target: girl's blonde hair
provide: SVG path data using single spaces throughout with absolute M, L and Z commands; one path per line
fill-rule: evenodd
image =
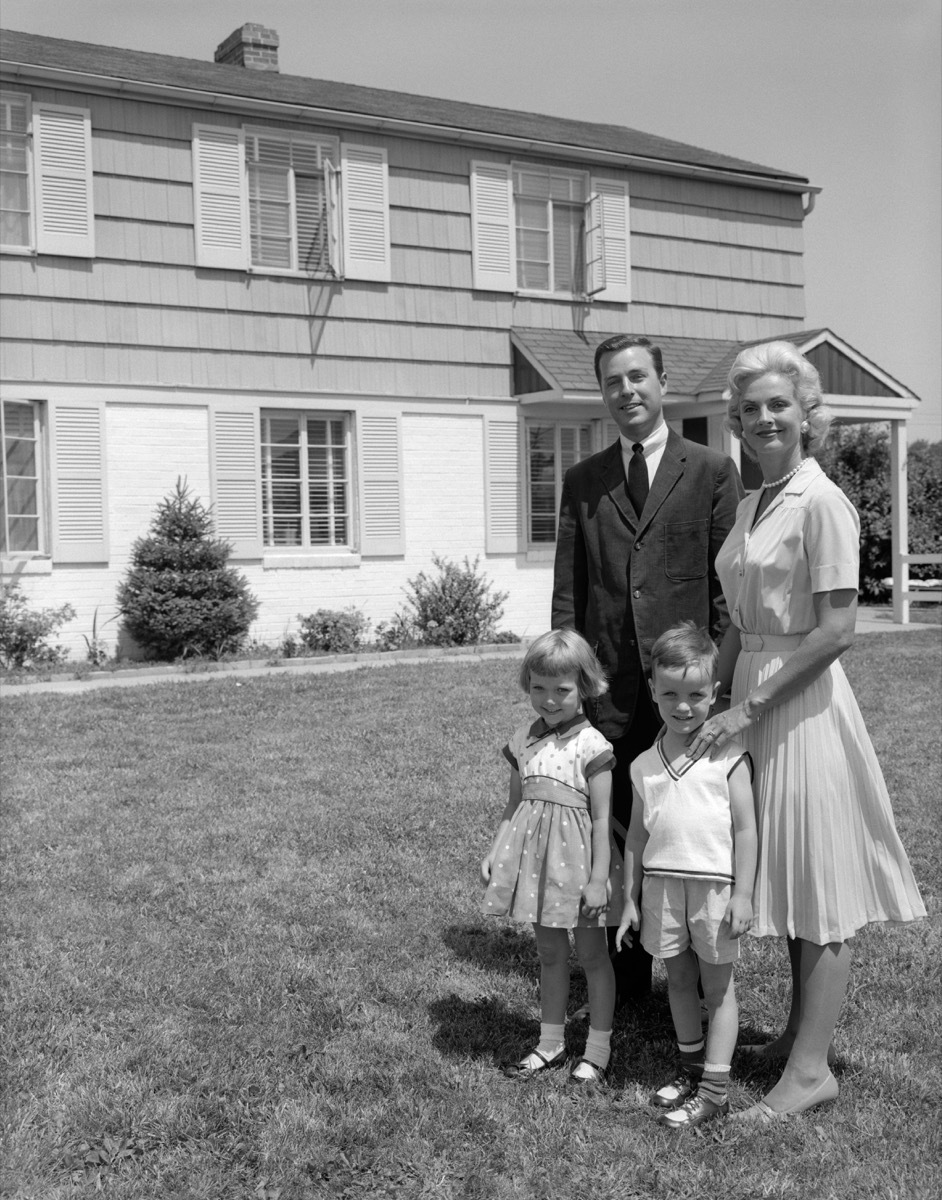
M 587 641 L 573 629 L 560 629 L 546 633 L 534 640 L 527 650 L 520 669 L 519 682 L 522 689 L 528 693 L 531 673 L 551 677 L 571 674 L 576 676 L 580 695 L 583 699 L 599 697 L 609 689 L 604 669 Z
M 775 341 L 745 348 L 737 357 L 729 373 L 727 390 L 723 393 L 727 406 L 727 416 L 724 424 L 742 443 L 742 449 L 751 458 L 755 459 L 755 454 L 742 439 L 742 425 L 739 413 L 743 393 L 757 379 L 769 373 L 781 374 L 791 381 L 796 399 L 801 406 L 807 430 L 801 434 L 802 448 L 806 454 L 816 457 L 823 451 L 832 418 L 831 410 L 824 404 L 819 373 L 810 361 L 802 355 L 792 342 Z

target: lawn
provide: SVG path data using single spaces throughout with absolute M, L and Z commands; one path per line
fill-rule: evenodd
M 521 1084 L 503 1079 L 494 1064 L 532 1045 L 538 1022 L 537 970 L 531 931 L 479 916 L 477 868 L 504 803 L 508 775 L 498 750 L 527 710 L 515 687 L 516 662 L 453 660 L 334 674 L 156 684 L 71 697 L 29 695 L 3 700 L 3 965 L 5 985 L 2 1197 L 47 1200 L 103 1194 L 123 1200 L 289 1200 L 400 1197 L 404 1200 L 601 1200 L 685 1197 L 919 1200 L 937 1195 L 939 1154 L 940 902 L 939 638 L 930 631 L 862 636 L 844 659 L 876 743 L 931 920 L 900 929 L 862 931 L 838 1038 L 839 1103 L 773 1127 L 754 1129 L 720 1121 L 688 1135 L 656 1127 L 644 1098 L 670 1071 L 673 1037 L 661 973 L 652 998 L 616 1022 L 611 1088 L 590 1098 L 569 1092 L 563 1072 Z M 750 940 L 738 976 L 743 1040 L 769 1032 L 783 1019 L 788 987 L 784 946 Z M 772 1077 L 735 1065 L 733 1107 L 760 1096 Z M 575 1022 L 566 1037 L 577 1052 L 585 1027 Z M 572 1008 L 585 993 L 575 972 Z

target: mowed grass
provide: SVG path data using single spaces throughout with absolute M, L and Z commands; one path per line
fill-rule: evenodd
M 649 1197 L 917 1199 L 936 1195 L 939 1176 L 940 881 L 939 640 L 936 631 L 862 636 L 845 660 L 887 775 L 900 830 L 930 910 L 930 922 L 862 931 L 838 1038 L 839 1103 L 774 1127 L 756 1129 L 720 1121 L 689 1135 L 672 1134 L 657 1127 L 644 1099 L 671 1071 L 673 1038 L 661 972 L 652 998 L 617 1021 L 610 1089 L 591 1097 L 571 1093 L 561 1072 L 523 1084 L 504 1080 L 495 1065 L 531 1046 L 538 1027 L 538 966 L 530 930 L 479 916 L 478 867 L 505 801 L 508 774 L 499 749 L 528 709 L 515 684 L 516 662 L 451 661 L 305 677 L 236 678 L 4 701 L 3 840 L 3 1197 L 47 1200 L 103 1193 L 121 1200 L 350 1198 L 568 1200 Z M 752 1040 L 782 1023 L 788 994 L 784 944 L 749 940 L 738 975 L 743 1039 Z M 733 1107 L 761 1096 L 773 1076 L 734 1064 Z M 566 1039 L 579 1052 L 586 1026 L 572 1023 Z M 585 995 L 574 969 L 573 1009 Z

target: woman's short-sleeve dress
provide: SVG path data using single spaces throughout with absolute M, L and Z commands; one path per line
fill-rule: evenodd
M 753 935 L 786 935 L 822 944 L 844 941 L 870 922 L 907 922 L 927 915 L 895 825 L 888 790 L 855 697 L 838 660 L 796 696 L 766 712 L 740 736 L 754 760 L 759 842 Z M 813 459 L 808 459 L 758 521 L 754 518 L 761 491 L 741 501 L 734 526 L 717 557 L 716 567 L 733 623 L 741 632 L 742 649 L 736 665 L 732 694 L 734 705 L 782 666 L 816 624 L 812 593 L 857 588 L 859 567 L 859 520 L 853 506 Z
M 589 920 L 581 909 L 581 897 L 591 873 L 592 827 L 588 786 L 591 776 L 615 765 L 611 744 L 581 715 L 566 723 L 552 728 L 541 719 L 517 729 L 502 753 L 520 773 L 523 796 L 511 819 L 491 870 L 491 878 L 481 903 L 484 915 L 505 916 L 553 928 L 596 927 L 619 924 L 623 891 L 623 860 L 610 837 L 611 861 L 609 876 L 612 892 L 607 913 Z

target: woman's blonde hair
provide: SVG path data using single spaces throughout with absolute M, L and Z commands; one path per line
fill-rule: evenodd
M 576 676 L 580 695 L 583 699 L 596 698 L 608 691 L 608 684 L 604 669 L 589 644 L 579 633 L 571 629 L 560 629 L 546 633 L 535 639 L 526 652 L 519 672 L 519 682 L 522 689 L 528 693 L 531 674 L 553 677 L 570 674 Z
M 743 450 L 751 458 L 755 459 L 755 454 L 742 439 L 742 425 L 739 413 L 743 393 L 757 379 L 767 374 L 776 373 L 786 377 L 791 381 L 796 399 L 801 407 L 807 429 L 802 432 L 802 448 L 806 454 L 817 457 L 823 450 L 832 419 L 831 410 L 824 404 L 819 373 L 810 361 L 802 355 L 790 341 L 775 341 L 745 348 L 737 357 L 729 373 L 727 390 L 723 394 L 728 408 L 725 425 L 742 443 Z

